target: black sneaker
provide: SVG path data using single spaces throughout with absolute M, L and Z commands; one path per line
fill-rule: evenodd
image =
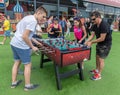
M 32 84 L 28 87 L 24 87 L 24 90 L 27 91 L 37 88 L 39 85 L 37 84 Z
M 11 88 L 16 88 L 22 81 L 23 80 L 19 80 L 15 83 L 17 84 L 13 84 L 12 83 Z

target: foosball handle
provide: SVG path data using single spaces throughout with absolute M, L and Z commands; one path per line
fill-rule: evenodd
M 45 47 L 41 47 L 38 49 L 42 50 L 46 48 Z
M 49 51 L 49 53 L 55 53 L 55 51 Z
M 47 51 L 47 53 L 55 53 L 55 50 L 49 50 L 51 51 Z

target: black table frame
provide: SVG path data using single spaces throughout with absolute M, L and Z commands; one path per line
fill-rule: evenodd
M 83 81 L 84 79 L 82 67 L 82 62 L 77 63 L 77 65 L 78 69 L 72 70 L 67 72 L 61 73 L 59 71 L 59 67 L 62 67 L 58 65 L 54 62 L 53 62 L 55 71 L 56 81 L 57 85 L 57 89 L 60 90 L 62 89 L 61 80 L 61 79 L 71 76 L 75 74 L 79 74 L 79 79 Z M 40 64 L 40 68 L 43 68 L 43 63 L 50 61 L 51 61 L 53 60 L 48 59 L 44 59 L 44 56 L 45 54 L 41 52 Z M 74 63 L 74 65 L 75 65 L 75 64 Z

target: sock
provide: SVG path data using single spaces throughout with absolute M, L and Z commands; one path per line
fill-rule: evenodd
M 99 72 L 98 69 L 94 70 L 98 73 Z
M 30 87 L 31 85 L 32 84 L 29 84 L 25 85 L 25 87 Z
M 12 85 L 17 84 L 17 80 L 16 82 L 12 82 Z

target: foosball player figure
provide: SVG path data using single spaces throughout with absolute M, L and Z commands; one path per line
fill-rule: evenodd
M 66 48 L 69 49 L 69 45 L 66 45 Z

